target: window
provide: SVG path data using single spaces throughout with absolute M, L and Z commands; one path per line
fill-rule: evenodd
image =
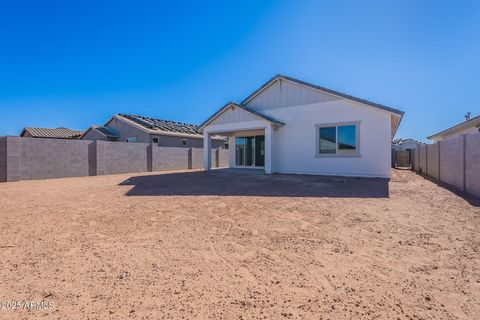
M 187 145 L 187 139 L 182 139 L 182 145 L 185 146 Z
M 159 138 L 157 137 L 153 137 L 152 140 L 152 142 L 158 144 L 159 140 Z
M 317 143 L 317 150 L 316 152 L 317 156 L 339 155 L 340 156 L 359 156 L 359 122 L 354 122 L 350 123 L 344 123 L 324 125 L 316 125 Z
M 137 142 L 137 138 L 135 137 L 128 137 L 127 139 L 126 137 L 126 142 Z
M 225 144 L 224 142 L 224 149 L 229 149 L 229 145 L 227 141 Z

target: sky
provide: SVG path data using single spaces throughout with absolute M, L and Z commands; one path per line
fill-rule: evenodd
M 396 0 L 276 1 L 272 0 L 212 1 L 98 1 L 2 0 L 0 4 L 0 135 L 18 135 L 24 126 L 49 127 L 64 127 L 83 130 L 94 124 L 104 124 L 113 114 L 128 113 L 199 124 L 228 101 L 239 102 L 275 74 L 283 74 L 405 111 L 397 136 L 425 141 L 427 136 L 462 121 L 464 113 L 480 114 L 480 0 Z

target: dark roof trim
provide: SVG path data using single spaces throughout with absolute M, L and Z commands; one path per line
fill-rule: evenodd
M 429 136 L 426 138 L 431 140 L 431 138 L 444 134 L 454 129 L 467 125 L 471 122 L 473 122 L 480 119 L 480 115 L 478 115 L 470 119 L 457 124 L 451 127 L 439 132 Z
M 104 126 L 94 126 L 91 128 L 103 135 L 107 137 L 118 137 L 118 135 L 109 128 Z
M 376 108 L 396 114 L 403 118 L 404 112 L 394 108 L 389 107 L 376 103 L 349 95 L 310 83 L 297 79 L 287 76 L 281 74 L 277 74 L 272 78 L 261 86 L 260 88 L 256 90 L 240 103 L 245 106 L 252 98 L 265 89 L 277 80 L 284 80 L 289 81 L 305 86 L 328 93 L 334 95 L 347 99 L 365 104 Z
M 206 125 L 226 110 L 228 107 L 233 106 L 248 112 L 257 116 L 263 119 L 272 123 L 273 124 L 282 126 L 285 124 L 271 117 L 254 110 L 251 109 L 243 105 L 240 105 L 234 102 L 229 102 L 226 104 L 218 110 L 211 116 L 196 128 L 201 131 L 205 125 Z
M 91 126 L 87 129 L 81 134 L 78 139 L 82 139 L 90 130 L 94 130 L 102 135 L 106 137 L 117 137 L 119 136 L 110 129 L 103 126 L 100 126 L 94 125 L 92 126 Z

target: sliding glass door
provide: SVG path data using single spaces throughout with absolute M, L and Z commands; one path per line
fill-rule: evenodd
M 236 166 L 251 166 L 264 167 L 264 136 L 247 136 L 245 137 L 236 137 L 236 146 L 235 150 L 236 154 Z

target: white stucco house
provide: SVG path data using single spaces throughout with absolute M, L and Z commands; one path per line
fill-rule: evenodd
M 413 139 L 407 138 L 405 139 L 401 138 L 392 141 L 392 149 L 395 150 L 411 150 L 415 149 L 420 145 L 424 144 L 424 143 Z
M 468 119 L 449 128 L 442 131 L 434 134 L 426 138 L 433 141 L 437 142 L 454 138 L 464 135 L 471 134 L 476 134 L 480 133 L 480 115 L 473 117 Z
M 398 110 L 282 75 L 276 75 L 240 103 L 229 102 L 200 125 L 198 129 L 204 136 L 204 166 L 206 171 L 211 169 L 211 136 L 216 135 L 229 136 L 229 168 L 255 168 L 262 169 L 267 173 L 290 173 L 389 178 L 391 165 L 391 142 L 396 132 L 404 113 Z

